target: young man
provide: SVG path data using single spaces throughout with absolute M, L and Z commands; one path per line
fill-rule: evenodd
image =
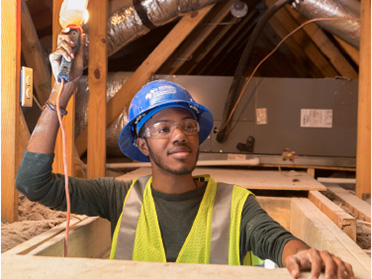
M 152 176 L 143 177 L 132 181 L 120 181 L 113 178 L 83 179 L 69 178 L 72 213 L 100 216 L 111 221 L 112 237 L 111 258 L 149 261 L 195 263 L 242 264 L 244 258 L 249 265 L 255 261 L 252 253 L 260 258 L 273 260 L 280 266 L 286 266 L 293 277 L 298 277 L 300 270 L 311 270 L 313 278 L 317 278 L 323 269 L 329 278 L 353 278 L 352 267 L 337 257 L 327 252 L 313 249 L 292 235 L 269 217 L 259 206 L 254 197 L 248 190 L 232 185 L 217 183 L 208 175 L 192 177 L 192 173 L 198 158 L 199 144 L 207 138 L 213 126 L 213 117 L 207 108 L 195 102 L 187 91 L 176 83 L 160 80 L 145 85 L 134 98 L 129 109 L 129 121 L 120 135 L 119 145 L 125 155 L 135 160 L 151 162 Z M 50 106 L 44 109 L 31 137 L 17 176 L 16 187 L 31 200 L 59 210 L 66 210 L 63 175 L 50 173 L 58 124 L 56 113 Z M 55 76 L 62 56 L 69 60 L 74 59 L 71 48 L 72 42 L 69 36 L 61 33 L 56 51 L 49 56 Z M 72 81 L 66 84 L 61 97 L 61 106 L 64 110 L 82 72 L 82 43 L 70 76 Z M 48 100 L 52 105 L 56 105 L 56 92 L 59 86 L 57 83 Z

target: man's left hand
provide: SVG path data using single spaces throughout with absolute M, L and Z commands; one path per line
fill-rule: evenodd
M 302 250 L 296 253 L 297 254 L 290 255 L 285 258 L 285 264 L 291 275 L 295 278 L 299 277 L 300 271 L 311 270 L 311 279 L 319 278 L 320 273 L 324 270 L 326 279 L 354 279 L 354 274 L 352 268 L 350 264 L 343 261 L 340 258 L 333 255 L 327 251 L 319 251 L 313 248 L 309 248 L 311 249 Z

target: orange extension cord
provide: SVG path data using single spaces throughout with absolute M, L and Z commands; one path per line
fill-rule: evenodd
M 308 24 L 311 23 L 318 21 L 328 21 L 349 20 L 360 20 L 360 18 L 317 18 L 306 21 L 293 30 L 283 38 L 271 52 L 260 61 L 254 69 L 252 73 L 249 77 L 238 98 L 226 122 L 225 123 L 217 132 L 220 131 L 224 130 L 228 125 L 245 91 L 247 87 L 254 75 L 262 64 L 264 62 L 279 48 L 281 44 L 296 32 L 303 27 Z M 231 132 L 230 128 L 227 133 Z
M 65 132 L 62 120 L 62 117 L 60 109 L 60 99 L 64 86 L 64 79 L 62 79 L 60 88 L 57 97 L 56 105 L 57 111 L 58 120 L 60 125 L 62 137 L 63 157 L 64 172 L 65 178 L 65 190 L 67 207 L 66 226 L 65 240 L 64 247 L 64 257 L 68 257 L 68 239 L 69 235 L 70 215 L 71 210 L 70 205 L 70 199 L 68 183 L 68 173 L 67 164 L 66 139 Z

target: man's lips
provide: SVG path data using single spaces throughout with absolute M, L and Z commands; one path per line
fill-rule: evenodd
M 191 153 L 191 149 L 189 147 L 183 146 L 184 147 L 180 147 L 174 148 L 167 152 L 168 154 L 169 155 L 178 154 Z

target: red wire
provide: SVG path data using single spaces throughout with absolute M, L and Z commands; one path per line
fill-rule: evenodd
M 68 183 L 68 176 L 66 148 L 66 137 L 64 128 L 62 120 L 62 117 L 60 109 L 60 99 L 64 86 L 64 80 L 62 79 L 61 85 L 58 93 L 57 98 L 56 104 L 58 120 L 60 125 L 62 137 L 63 157 L 64 172 L 65 178 L 65 190 L 67 207 L 66 226 L 66 230 L 64 248 L 64 257 L 68 257 L 68 238 L 69 234 L 70 216 L 71 209 L 70 206 L 70 199 Z

